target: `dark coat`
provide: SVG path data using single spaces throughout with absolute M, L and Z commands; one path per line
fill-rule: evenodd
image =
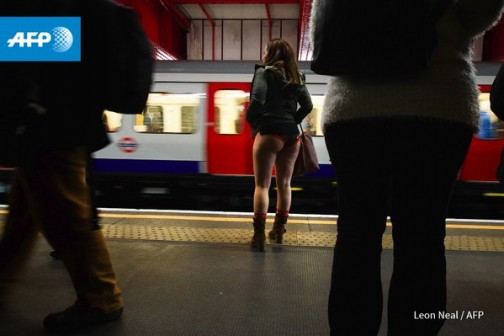
M 104 110 L 102 100 L 103 90 L 101 76 L 103 72 L 103 58 L 107 56 L 103 52 L 106 41 L 102 30 L 103 26 L 100 22 L 106 22 L 104 6 L 108 6 L 108 2 L 104 0 L 50 0 L 46 1 L 28 0 L 1 2 L 0 7 L 0 15 L 15 16 L 81 16 L 81 62 L 4 62 L 0 64 L 0 86 L 2 99 L 15 96 L 13 83 L 30 81 L 36 83 L 37 91 L 35 99 L 37 103 L 45 109 L 46 113 L 37 117 L 36 124 L 32 129 L 33 145 L 42 148 L 62 148 L 76 146 L 86 146 L 91 153 L 106 146 L 110 142 L 102 121 L 102 114 Z
M 491 90 L 490 97 L 491 109 L 499 119 L 504 120 L 504 65 L 501 65 L 498 73 L 493 82 Z
M 302 84 L 287 83 L 282 75 L 272 67 L 258 65 L 256 68 L 250 96 L 250 103 L 247 111 L 246 118 L 252 129 L 253 136 L 264 126 L 274 124 L 288 123 L 299 124 L 311 111 L 313 107 L 310 95 L 306 87 L 304 80 L 304 76 L 300 74 L 302 78 Z

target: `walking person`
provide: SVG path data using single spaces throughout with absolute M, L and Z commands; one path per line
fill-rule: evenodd
M 410 77 L 369 77 L 350 74 L 330 77 L 323 110 L 323 126 L 326 145 L 337 179 L 338 207 L 337 238 L 335 246 L 328 306 L 328 317 L 331 335 L 377 335 L 381 324 L 383 299 L 380 264 L 382 248 L 382 236 L 386 227 L 387 215 L 391 218 L 394 249 L 393 271 L 390 284 L 388 302 L 388 336 L 436 336 L 445 322 L 440 313 L 446 311 L 447 282 L 444 239 L 447 210 L 453 186 L 479 122 L 478 92 L 471 51 L 473 39 L 483 33 L 499 20 L 502 10 L 503 0 L 451 0 L 437 23 L 437 51 L 429 67 Z M 320 0 L 314 0 L 311 27 L 316 26 L 316 14 Z M 420 313 L 428 313 L 435 318 L 425 319 L 418 318 Z
M 0 17 L 26 17 L 39 16 L 50 17 L 56 21 L 60 16 L 79 17 L 81 32 L 81 60 L 74 62 L 0 62 L 0 100 L 2 121 L 8 119 L 9 115 L 19 115 L 24 112 L 32 120 L 24 130 L 23 141 L 26 146 L 20 147 L 8 199 L 9 210 L 0 241 L 0 301 L 5 300 L 10 288 L 19 278 L 40 232 L 61 258 L 71 279 L 77 297 L 75 303 L 65 310 L 48 315 L 44 320 L 44 328 L 50 332 L 67 333 L 118 319 L 122 315 L 124 303 L 103 233 L 94 220 L 93 207 L 89 185 L 86 180 L 90 155 L 110 143 L 102 119 L 106 91 L 103 78 L 107 62 L 105 50 L 109 42 L 100 22 L 108 22 L 110 13 L 114 13 L 117 5 L 107 0 L 14 0 L 0 3 Z
M 90 199 L 91 208 L 92 214 L 91 218 L 92 226 L 93 230 L 100 230 L 100 223 L 99 225 L 100 219 L 95 190 L 96 184 L 94 174 L 95 174 L 94 169 L 94 159 L 93 155 L 89 152 L 88 156 L 86 168 L 86 181 L 89 187 Z M 60 258 L 60 254 L 54 249 L 52 249 L 49 254 L 53 258 L 57 260 L 61 259 Z M 105 124 L 105 130 L 107 127 Z
M 254 234 L 249 245 L 263 252 L 265 240 L 265 225 L 269 204 L 269 190 L 271 182 L 273 168 L 276 167 L 276 183 L 277 189 L 276 212 L 273 228 L 269 231 L 268 236 L 277 243 L 282 243 L 291 204 L 291 182 L 294 164 L 299 151 L 299 137 L 300 133 L 298 125 L 311 111 L 313 106 L 310 95 L 306 87 L 304 76 L 300 73 L 293 49 L 288 42 L 282 39 L 272 39 L 266 46 L 263 56 L 263 64 L 256 66 L 250 97 L 250 104 L 247 111 L 246 118 L 251 127 L 254 139 L 253 152 L 253 161 L 255 184 L 253 207 L 253 220 Z

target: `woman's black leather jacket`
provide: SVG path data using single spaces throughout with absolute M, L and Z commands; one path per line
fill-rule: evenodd
M 290 123 L 299 124 L 311 111 L 313 107 L 310 95 L 306 87 L 304 75 L 300 74 L 302 80 L 302 84 L 288 83 L 280 71 L 271 66 L 267 66 L 257 65 L 253 79 L 250 97 L 250 103 L 246 114 L 246 118 L 252 129 L 252 133 L 254 137 L 263 126 L 274 124 Z

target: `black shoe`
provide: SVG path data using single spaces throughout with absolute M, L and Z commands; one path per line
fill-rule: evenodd
M 117 319 L 122 315 L 123 311 L 122 307 L 110 313 L 103 313 L 100 309 L 83 308 L 75 304 L 64 311 L 50 314 L 43 320 L 44 327 L 47 331 L 59 333 L 76 331 L 86 329 L 90 327 L 112 321 Z
M 50 256 L 57 260 L 59 260 L 61 258 L 60 253 L 57 252 L 59 251 L 53 250 L 50 252 Z

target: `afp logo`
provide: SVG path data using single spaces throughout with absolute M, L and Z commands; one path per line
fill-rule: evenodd
M 28 47 L 26 48 L 36 47 L 40 48 L 50 43 L 52 50 L 59 53 L 67 52 L 72 47 L 73 41 L 73 34 L 67 27 L 54 27 L 49 34 L 49 32 L 17 32 L 14 37 L 7 41 L 9 48 L 19 47 L 21 48 Z
M 80 51 L 81 32 L 80 17 L 0 17 L 0 61 L 80 61 L 81 52 Z

